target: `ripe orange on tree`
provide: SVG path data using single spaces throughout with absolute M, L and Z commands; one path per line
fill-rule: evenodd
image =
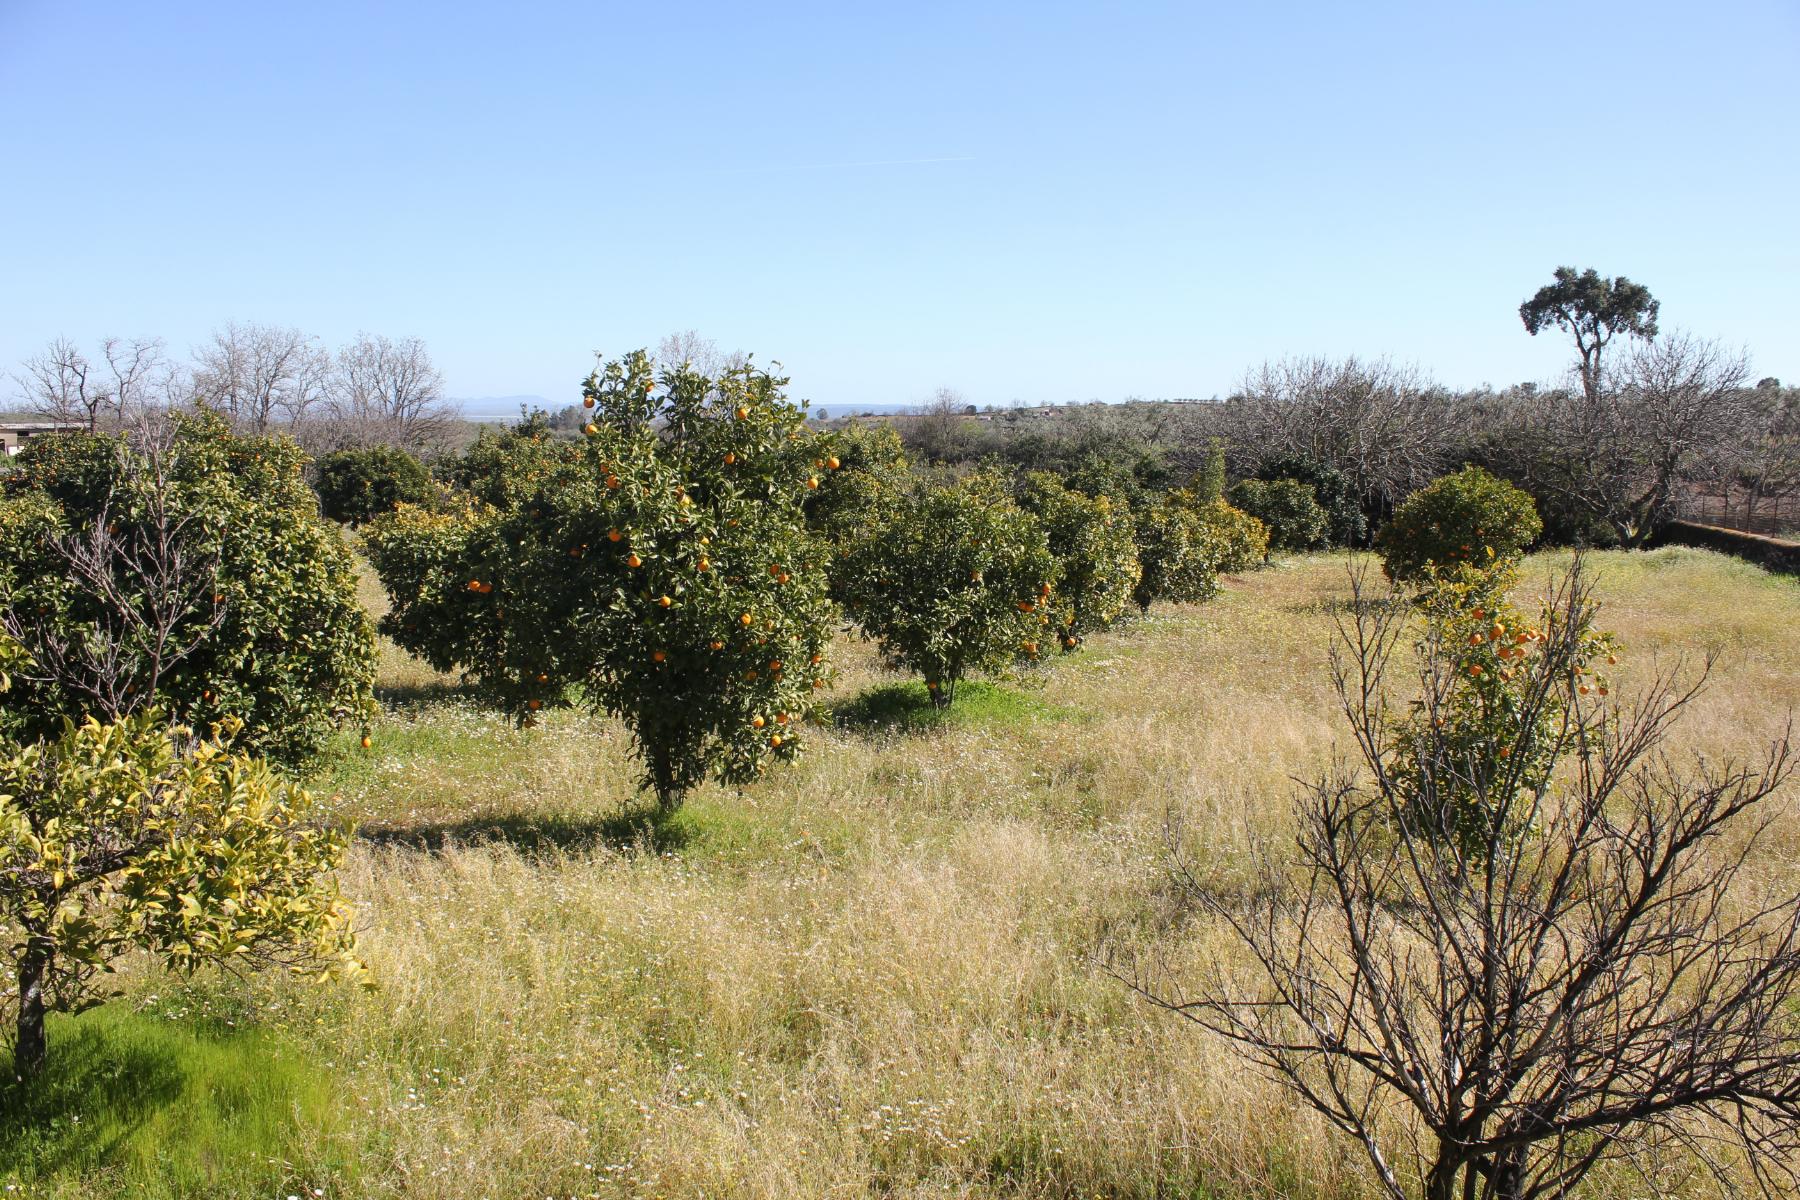
M 802 503 L 820 445 L 776 374 L 745 364 L 712 377 L 685 366 L 661 371 L 641 352 L 600 366 L 583 386 L 597 432 L 584 440 L 508 450 L 514 461 L 548 464 L 513 485 L 504 500 L 449 513 L 404 536 L 424 575 L 437 569 L 508 580 L 506 621 L 476 605 L 456 614 L 420 595 L 408 572 L 378 570 L 390 592 L 394 629 L 406 647 L 470 676 L 481 694 L 514 712 L 532 712 L 529 701 L 603 709 L 625 720 L 645 769 L 644 784 L 667 807 L 707 775 L 729 783 L 749 782 L 771 758 L 792 759 L 805 748 L 797 733 L 775 744 L 754 735 L 753 713 L 804 713 L 812 695 L 811 682 L 760 666 L 821 655 L 832 631 L 824 572 L 764 572 L 772 555 L 786 562 L 819 561 L 826 555 L 806 529 Z M 630 554 L 581 555 L 569 548 L 630 531 Z M 547 693 L 531 681 L 545 668 L 568 687 Z

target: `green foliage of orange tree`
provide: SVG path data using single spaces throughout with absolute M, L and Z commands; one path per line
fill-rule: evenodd
M 305 454 L 287 438 L 239 438 L 216 416 L 201 411 L 127 436 L 69 434 L 34 440 L 19 457 L 0 497 L 0 625 L 31 657 L 0 706 L 0 733 L 26 740 L 59 736 L 63 721 L 93 715 L 106 722 L 154 706 L 179 723 L 201 728 L 231 717 L 242 722 L 241 748 L 293 765 L 318 752 L 335 727 L 370 712 L 376 654 L 374 626 L 357 599 L 354 560 L 338 531 L 321 517 L 304 477 Z
M 1074 651 L 1087 634 L 1108 628 L 1126 612 L 1142 573 L 1131 512 L 1105 495 L 1091 498 L 1064 486 L 1053 474 L 1039 472 L 1028 475 L 1016 491 L 1019 505 L 1042 524 L 1051 553 L 1057 561 L 1059 580 L 1050 608 L 1051 624 L 1065 653 Z
M 1194 505 L 1194 511 L 1201 521 L 1216 571 L 1229 574 L 1250 570 L 1266 561 L 1270 535 L 1268 529 L 1261 520 L 1223 500 L 1219 499 Z
M 0 953 L 16 978 L 14 1067 L 23 1075 L 35 1074 L 47 1059 L 45 1018 L 49 1011 L 79 1011 L 104 997 L 98 982 L 128 950 L 147 951 L 182 972 L 206 963 L 279 964 L 344 976 L 361 977 L 346 903 L 333 876 L 345 850 L 345 833 L 316 823 L 308 793 L 279 779 L 265 763 L 231 747 L 236 721 L 226 722 L 209 738 L 163 724 L 153 710 L 110 723 L 68 723 L 59 737 L 24 746 L 0 739 Z
M 1437 572 L 1415 598 L 1419 610 L 1416 659 L 1421 685 L 1418 697 L 1393 729 L 1385 769 L 1409 819 L 1425 835 L 1456 843 L 1464 857 L 1486 860 L 1492 848 L 1530 833 L 1526 828 L 1498 828 L 1495 823 L 1526 808 L 1512 801 L 1521 792 L 1543 793 L 1577 711 L 1595 716 L 1610 689 L 1606 668 L 1617 661 L 1617 640 L 1593 627 L 1593 606 L 1568 603 L 1568 593 L 1542 600 L 1532 615 L 1508 598 L 1518 581 L 1517 569 L 1507 560 L 1485 570 L 1469 563 Z
M 564 451 L 530 430 L 484 449 L 480 495 L 443 514 L 404 509 L 369 526 L 365 544 L 392 602 L 383 630 L 440 669 L 461 671 L 487 699 L 527 722 L 543 709 L 576 704 L 611 713 L 627 724 L 659 805 L 668 810 L 709 775 L 729 784 L 750 781 L 772 760 L 792 761 L 805 747 L 801 726 L 827 670 L 824 657 L 832 626 L 824 546 L 807 531 L 802 504 L 830 470 L 827 451 L 783 393 L 786 379 L 745 365 L 712 377 L 684 366 L 659 372 L 640 351 L 600 368 L 583 385 L 592 416 L 585 438 Z
M 1218 554 L 1205 522 L 1195 508 L 1166 500 L 1140 509 L 1135 518 L 1135 534 L 1141 567 L 1140 576 L 1132 591 L 1132 598 L 1144 612 L 1156 603 L 1200 603 L 1219 595 Z
M 1058 567 L 1041 525 L 1014 502 L 1003 479 L 982 473 L 947 485 L 920 484 L 887 508 L 879 525 L 845 550 L 837 568 L 846 611 L 892 666 L 921 675 L 937 706 L 951 704 L 958 682 L 976 673 L 996 672 L 1038 659 L 1053 635 Z
M 1397 581 L 1428 581 L 1433 574 L 1471 564 L 1481 569 L 1518 561 L 1543 530 L 1532 496 L 1474 465 L 1433 481 L 1403 502 L 1377 536 L 1376 545 L 1388 577 Z
M 1268 532 L 1268 544 L 1275 549 L 1301 551 L 1322 547 L 1328 542 L 1331 528 L 1330 517 L 1317 501 L 1313 489 L 1305 483 L 1292 479 L 1245 479 L 1231 487 L 1227 496 L 1233 506 L 1262 522 Z
M 854 422 L 825 436 L 822 448 L 829 469 L 805 505 L 810 526 L 840 548 L 854 541 L 864 532 L 879 523 L 888 505 L 905 494 L 912 481 L 912 469 L 898 431 L 887 422 Z

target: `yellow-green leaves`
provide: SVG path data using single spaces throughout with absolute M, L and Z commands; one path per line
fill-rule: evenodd
M 279 779 L 265 763 L 146 714 L 113 723 L 68 724 L 61 738 L 24 747 L 0 742 L 0 946 L 13 966 L 27 944 L 48 952 L 49 992 L 65 1004 L 85 1003 L 91 975 L 129 947 L 142 948 L 183 970 L 229 956 L 361 977 L 347 906 L 332 877 L 347 844 L 345 831 L 316 823 L 308 793 Z

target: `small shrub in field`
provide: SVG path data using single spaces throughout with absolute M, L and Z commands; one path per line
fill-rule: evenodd
M 1039 658 L 1051 640 L 1057 566 L 1040 524 L 1012 501 L 1003 482 L 989 476 L 978 476 L 945 486 L 922 486 L 892 506 L 880 527 L 849 548 L 839 565 L 846 611 L 892 666 L 922 675 L 937 705 L 951 704 L 957 683 L 968 676 Z
M 1200 603 L 1218 595 L 1218 558 L 1206 524 L 1192 507 L 1166 502 L 1140 510 L 1135 517 L 1135 533 L 1141 572 L 1131 597 L 1146 612 L 1154 603 Z
M 1260 520 L 1222 500 L 1197 505 L 1194 510 L 1201 521 L 1216 571 L 1224 575 L 1252 569 L 1266 560 L 1270 533 Z
M 1338 546 L 1359 546 L 1366 543 L 1369 530 L 1368 521 L 1347 477 L 1341 472 L 1312 458 L 1298 455 L 1281 455 L 1262 460 L 1255 475 L 1264 481 L 1293 480 L 1306 485 L 1319 505 L 1327 514 L 1329 543 Z
M 319 460 L 315 486 L 322 514 L 329 519 L 358 526 L 385 512 L 391 512 L 403 503 L 416 505 L 426 503 L 432 495 L 432 480 L 422 463 L 403 450 L 385 445 L 336 451 Z
M 370 712 L 376 653 L 373 625 L 357 600 L 354 561 L 339 532 L 321 518 L 303 475 L 305 455 L 285 438 L 237 438 L 217 416 L 174 417 L 168 429 L 136 437 L 75 434 L 35 440 L 20 457 L 0 508 L 0 621 L 31 658 L 0 708 L 0 732 L 24 740 L 56 736 L 65 720 L 93 714 L 106 721 L 154 706 L 179 723 L 203 728 L 228 717 L 243 721 L 240 748 L 293 765 L 316 753 L 335 726 Z
M 1593 607 L 1545 604 L 1531 617 L 1506 598 L 1518 577 L 1510 562 L 1489 570 L 1466 564 L 1435 573 L 1418 599 L 1421 628 L 1416 652 L 1425 684 L 1421 699 L 1394 728 L 1386 770 L 1409 818 L 1424 835 L 1455 841 L 1462 856 L 1485 859 L 1490 844 L 1513 841 L 1530 830 L 1495 828 L 1496 814 L 1524 811 L 1511 797 L 1524 790 L 1544 791 L 1573 712 L 1605 698 L 1610 688 L 1603 667 L 1617 660 L 1615 639 L 1593 629 Z
M 772 760 L 792 761 L 803 749 L 801 726 L 823 677 L 832 616 L 826 581 L 827 548 L 807 531 L 802 505 L 830 471 L 829 454 L 782 392 L 786 380 L 744 365 L 712 377 L 685 367 L 658 372 L 640 351 L 603 367 L 583 387 L 593 415 L 586 436 L 564 453 L 527 428 L 486 447 L 478 481 L 483 494 L 442 515 L 406 509 L 372 523 L 364 540 L 392 604 L 382 627 L 402 645 L 442 669 L 461 671 L 486 698 L 528 723 L 543 709 L 574 704 L 610 712 L 630 728 L 650 788 L 666 810 L 709 775 L 728 783 L 748 782 Z
M 1328 542 L 1330 530 L 1329 516 L 1318 503 L 1310 487 L 1300 481 L 1287 479 L 1271 480 L 1245 479 L 1230 488 L 1228 499 L 1233 506 L 1261 521 L 1268 530 L 1268 544 L 1273 549 L 1299 551 L 1319 548 Z
M 1404 501 L 1377 536 L 1376 544 L 1389 578 L 1402 581 L 1418 580 L 1438 571 L 1470 563 L 1480 567 L 1517 561 L 1542 532 L 1542 524 L 1529 494 L 1473 465 L 1435 481 Z
M 69 724 L 58 738 L 25 746 L 0 740 L 0 952 L 18 983 L 15 1065 L 24 1074 L 35 1073 L 46 1061 L 45 1018 L 48 1010 L 80 1011 L 101 995 L 95 981 L 130 950 L 149 951 L 175 970 L 190 971 L 204 963 L 275 963 L 351 976 L 360 975 L 346 904 L 332 876 L 345 851 L 345 833 L 315 825 L 308 794 L 279 780 L 266 765 L 231 748 L 225 740 L 198 738 L 148 712 L 113 723 Z M 222 725 L 227 739 L 236 723 Z
M 1105 495 L 1091 499 L 1062 485 L 1053 475 L 1040 472 L 1029 475 L 1018 490 L 1018 503 L 1043 526 L 1050 550 L 1058 564 L 1059 579 L 1051 612 L 1052 625 L 1065 652 L 1074 651 L 1088 633 L 1109 627 L 1127 611 L 1142 570 L 1137 551 L 1133 518 L 1128 508 Z

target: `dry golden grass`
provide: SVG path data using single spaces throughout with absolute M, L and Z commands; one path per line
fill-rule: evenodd
M 1133 1197 L 1370 1195 L 1358 1156 L 1221 1046 L 1134 1001 L 1095 961 L 1108 938 L 1163 947 L 1176 961 L 1236 952 L 1216 928 L 1166 922 L 1165 821 L 1181 816 L 1208 871 L 1241 871 L 1250 839 L 1286 828 L 1292 783 L 1327 762 L 1337 733 L 1325 670 L 1330 601 L 1346 593 L 1346 557 L 1298 558 L 1242 578 L 1215 604 L 1157 614 L 1054 666 L 1015 703 L 995 704 L 921 734 L 819 729 L 810 758 L 740 794 L 708 788 L 654 836 L 615 820 L 636 775 L 619 731 L 565 714 L 523 733 L 433 690 L 443 682 L 390 651 L 383 681 L 404 699 L 339 770 L 340 803 L 377 835 L 358 842 L 347 872 L 379 991 L 360 996 L 283 979 L 196 982 L 181 999 L 283 1029 L 337 1081 L 343 1119 L 296 1133 L 290 1191 L 317 1186 L 328 1196 Z M 1707 646 L 1724 652 L 1714 685 L 1679 731 L 1677 750 L 1755 753 L 1800 699 L 1800 586 L 1706 552 L 1596 555 L 1606 625 L 1630 647 L 1621 692 L 1659 660 Z M 844 642 L 835 699 L 887 682 L 865 648 Z M 1800 888 L 1796 822 L 1789 821 L 1766 870 Z M 332 1154 L 355 1165 L 320 1172 Z

